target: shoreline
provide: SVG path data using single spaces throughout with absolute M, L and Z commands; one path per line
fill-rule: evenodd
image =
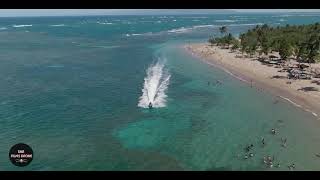
M 288 74 L 285 72 L 278 72 L 279 69 L 274 67 L 269 67 L 260 63 L 260 62 L 251 58 L 243 57 L 240 58 L 236 57 L 237 53 L 236 52 L 232 52 L 228 49 L 221 49 L 216 46 L 211 46 L 207 43 L 194 43 L 184 45 L 183 48 L 186 52 L 197 58 L 207 64 L 221 69 L 235 78 L 250 85 L 252 82 L 252 87 L 256 88 L 260 91 L 266 91 L 288 102 L 296 107 L 300 108 L 307 112 L 311 113 L 314 117 L 320 120 L 320 99 L 320 91 L 305 92 L 297 90 L 300 88 L 308 87 L 318 86 L 308 80 L 277 79 L 271 77 L 278 76 L 284 76 Z M 289 80 L 292 84 L 286 84 Z

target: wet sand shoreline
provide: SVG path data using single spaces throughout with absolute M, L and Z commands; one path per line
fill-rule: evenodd
M 221 49 L 215 46 L 211 47 L 208 43 L 195 43 L 182 46 L 187 52 L 196 57 L 202 61 L 212 66 L 218 67 L 234 77 L 250 85 L 255 88 L 259 91 L 263 91 L 265 90 L 282 99 L 289 102 L 293 105 L 306 111 L 313 114 L 312 115 L 316 118 L 320 120 L 320 100 L 320 92 L 305 92 L 296 90 L 298 87 L 302 88 L 302 86 L 309 86 L 308 81 L 304 80 L 273 79 L 269 78 L 276 75 L 280 75 L 284 76 L 287 73 L 279 73 L 276 68 L 263 65 L 256 61 L 256 62 L 249 58 L 236 58 L 237 53 L 231 53 L 230 50 L 225 49 Z M 285 83 L 291 80 L 294 86 Z

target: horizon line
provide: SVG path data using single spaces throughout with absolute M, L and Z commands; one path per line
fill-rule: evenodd
M 285 12 L 279 12 L 261 11 L 262 12 L 256 11 L 252 12 L 234 11 L 230 11 L 228 12 L 217 12 L 197 13 L 169 13 L 161 14 L 163 13 L 147 14 L 129 14 L 131 13 L 125 14 L 76 14 L 70 15 L 72 14 L 62 15 L 57 14 L 53 15 L 19 15 L 15 16 L 7 15 L 9 16 L 4 15 L 0 15 L 0 18 L 19 17 L 23 18 L 24 17 L 75 17 L 100 16 L 158 16 L 162 15 L 163 16 L 168 15 L 172 16 L 185 15 L 205 15 L 224 14 L 283 14 L 302 13 L 320 13 L 320 12 L 316 11 L 309 11 Z

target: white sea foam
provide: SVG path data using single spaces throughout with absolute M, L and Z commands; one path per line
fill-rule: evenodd
M 194 29 L 202 28 L 217 27 L 219 26 L 215 25 L 194 25 L 196 26 L 188 27 L 183 27 L 169 30 L 166 32 L 173 33 L 184 33 L 189 32 Z
M 96 22 L 99 24 L 106 25 L 110 25 L 114 23 L 106 22 Z
M 179 28 L 170 30 L 167 31 L 170 33 L 183 33 L 187 32 L 193 28 L 188 28 L 183 27 Z
M 306 111 L 311 113 L 313 116 L 318 117 L 318 114 L 308 109 L 304 108 L 300 105 L 294 102 L 288 98 L 282 96 L 278 96 L 283 99 L 284 99 L 292 104 L 297 107 L 301 108 Z
M 288 98 L 282 96 L 278 96 L 281 97 L 283 99 L 284 99 L 289 102 L 296 106 L 296 107 L 300 107 L 301 109 L 302 106 L 294 102 Z
M 215 22 L 236 22 L 236 20 L 215 20 Z
M 196 18 L 205 19 L 209 17 L 201 16 L 203 17 L 197 16 L 193 17 L 182 17 L 180 18 L 193 19 L 198 19 Z
M 263 25 L 263 23 L 250 23 L 246 24 L 230 24 L 226 26 L 252 26 L 259 25 Z
M 49 26 L 56 27 L 61 27 L 66 25 L 64 24 L 54 24 L 56 25 L 51 25 Z
M 90 46 L 93 47 L 100 48 L 109 49 L 118 48 L 122 46 Z
M 200 28 L 213 27 L 218 27 L 215 25 L 197 25 L 192 27 L 193 28 Z
M 6 30 L 8 28 L 5 27 L 1 27 L 0 30 Z
M 14 25 L 11 27 L 17 27 L 15 28 L 24 27 L 31 27 L 33 25 L 30 24 L 28 25 Z
M 145 78 L 144 79 L 144 85 L 142 91 L 142 95 L 139 99 L 138 106 L 144 108 L 148 108 L 149 103 L 151 102 L 153 107 L 157 108 L 166 106 L 166 99 L 167 97 L 166 92 L 169 85 L 170 78 L 171 76 L 165 67 L 165 59 L 161 59 L 159 58 L 157 62 L 149 67 L 146 72 L 147 73 Z
M 280 23 L 281 22 L 287 21 L 284 19 L 279 19 Z
M 128 37 L 133 36 L 140 36 L 149 35 L 153 35 L 153 33 L 152 32 L 148 32 L 146 33 L 140 33 L 142 34 L 138 33 L 126 34 L 124 35 Z

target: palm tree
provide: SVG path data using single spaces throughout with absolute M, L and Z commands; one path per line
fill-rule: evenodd
M 293 54 L 292 47 L 290 43 L 289 43 L 287 39 L 284 39 L 280 41 L 280 43 L 279 54 L 282 59 L 285 60 Z
M 308 48 L 309 52 L 307 56 L 308 56 L 308 61 L 311 62 L 315 62 L 317 57 L 319 56 L 320 42 L 320 36 L 317 34 L 313 34 L 308 41 Z

